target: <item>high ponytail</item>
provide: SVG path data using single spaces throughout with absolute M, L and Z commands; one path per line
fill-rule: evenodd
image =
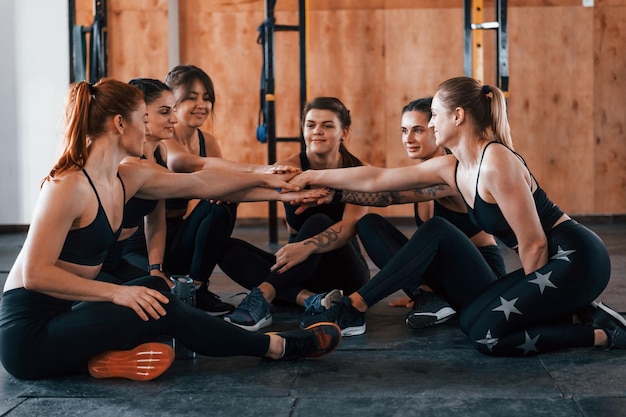
M 68 170 L 83 168 L 88 158 L 90 145 L 92 139 L 106 132 L 108 119 L 118 114 L 128 120 L 132 112 L 136 110 L 143 101 L 143 93 L 138 89 L 125 83 L 109 78 L 104 78 L 92 85 L 84 81 L 73 84 L 70 89 L 66 106 L 65 119 L 65 128 L 62 154 L 44 181 L 50 180 Z
M 482 85 L 476 80 L 468 77 L 456 77 L 443 82 L 437 89 L 437 94 L 448 111 L 452 111 L 458 107 L 463 108 L 473 122 L 476 135 L 488 140 L 496 140 L 513 150 L 513 145 L 507 116 L 506 101 L 503 93 L 498 87 Z

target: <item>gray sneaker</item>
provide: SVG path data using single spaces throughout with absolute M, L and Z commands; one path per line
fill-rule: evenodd
M 272 324 L 272 317 L 270 311 L 270 305 L 265 299 L 261 291 L 255 286 L 250 292 L 241 302 L 234 312 L 225 316 L 224 320 L 244 329 L 250 331 L 256 331 Z
M 343 295 L 342 291 L 338 289 L 334 289 L 330 291 L 323 293 L 315 294 L 307 298 L 304 303 L 305 311 L 306 314 L 313 315 L 320 314 L 331 308 L 334 304 L 339 303 Z
M 414 299 L 414 308 L 406 315 L 406 323 L 410 328 L 417 329 L 428 327 L 437 324 L 445 322 L 456 314 L 456 312 L 443 297 L 433 292 L 422 292 Z

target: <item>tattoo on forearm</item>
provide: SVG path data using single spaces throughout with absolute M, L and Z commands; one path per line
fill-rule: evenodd
M 332 227 L 319 234 L 308 239 L 304 241 L 304 245 L 314 245 L 319 248 L 325 248 L 330 246 L 331 244 L 339 239 L 339 235 L 344 227 L 342 225 L 337 231 Z
M 366 206 L 385 207 L 389 205 L 432 200 L 438 198 L 442 197 L 441 192 L 449 188 L 445 185 L 441 184 L 412 190 L 402 191 L 379 192 L 373 193 L 343 190 L 341 202 L 350 204 Z
M 393 195 L 398 193 L 387 192 L 371 193 L 350 191 L 344 190 L 343 193 L 341 202 L 348 203 L 356 205 L 369 206 L 384 207 L 394 203 L 394 199 Z
M 437 185 L 436 185 L 419 189 L 412 190 L 410 191 L 416 195 L 426 196 L 429 197 L 433 199 L 437 198 L 439 193 L 442 191 L 447 189 L 446 185 L 439 184 Z

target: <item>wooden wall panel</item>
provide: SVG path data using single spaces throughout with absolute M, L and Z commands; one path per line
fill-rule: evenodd
M 626 19 L 626 0 L 596 0 L 593 8 L 582 7 L 580 0 L 509 0 L 509 54 L 510 88 L 509 113 L 516 149 L 522 153 L 542 185 L 562 208 L 574 215 L 626 213 L 626 136 L 624 129 L 626 62 L 619 52 L 626 42 L 626 32 L 617 27 Z M 353 129 L 348 146 L 359 157 L 377 166 L 395 166 L 410 163 L 405 157 L 398 130 L 401 106 L 411 99 L 433 93 L 437 84 L 447 78 L 462 74 L 462 2 L 455 0 L 310 0 L 308 48 L 309 96 L 330 95 L 340 97 L 353 112 Z M 179 0 L 181 62 L 195 64 L 205 69 L 216 83 L 216 120 L 205 127 L 216 135 L 228 159 L 259 163 L 267 163 L 267 147 L 255 139 L 259 102 L 262 48 L 256 44 L 257 28 L 264 18 L 264 0 Z M 167 0 L 109 0 L 110 75 L 126 80 L 135 76 L 164 77 L 167 69 Z M 299 129 L 298 35 L 281 32 L 276 34 L 276 85 L 277 131 L 280 136 L 297 136 Z M 298 11 L 296 0 L 278 0 L 276 6 L 277 24 L 296 24 Z M 485 82 L 493 83 L 494 32 L 485 32 Z M 266 203 L 243 204 L 240 217 L 266 217 Z M 278 144 L 279 159 L 298 150 L 298 144 Z M 407 206 L 384 209 L 391 215 L 411 215 Z M 491 20 L 493 1 L 485 1 L 485 20 Z M 93 5 L 87 0 L 77 0 L 82 10 Z
M 625 43 L 624 24 L 626 20 L 626 7 L 604 7 L 596 10 L 594 14 L 594 70 L 595 74 L 593 89 L 594 118 L 591 120 L 594 128 L 593 144 L 595 151 L 595 192 L 593 196 L 594 205 L 593 212 L 601 214 L 624 213 L 626 205 L 626 120 L 625 116 L 626 100 L 626 57 L 623 52 Z
M 386 145 L 384 159 L 374 161 L 376 165 L 391 167 L 410 165 L 416 163 L 406 156 L 406 152 L 402 144 L 400 128 L 402 108 L 411 101 L 418 98 L 432 96 L 440 82 L 446 78 L 463 74 L 463 16 L 462 9 L 452 8 L 389 10 L 385 12 L 385 98 L 384 113 L 386 117 L 385 137 L 381 138 Z M 411 204 L 371 210 L 391 216 L 412 216 L 414 211 Z M 396 80 L 405 80 L 401 84 Z M 454 55 L 451 51 L 459 51 Z
M 108 8 L 109 72 L 110 76 L 125 81 L 138 77 L 162 78 L 168 67 L 168 15 L 167 0 L 130 0 L 128 1 L 108 1 Z
M 309 25 L 308 60 L 309 98 L 320 96 L 336 96 L 351 110 L 352 124 L 351 132 L 345 143 L 349 150 L 364 162 L 379 166 L 383 166 L 387 155 L 386 125 L 387 121 L 385 104 L 386 88 L 384 39 L 385 41 L 385 10 L 370 8 L 353 9 L 347 10 L 315 10 L 310 12 Z
M 592 9 L 579 7 L 538 7 L 513 9 L 510 13 L 510 70 L 511 82 L 509 106 L 509 115 L 515 147 L 524 156 L 533 173 L 552 199 L 565 211 L 580 214 L 593 214 L 594 201 L 589 195 L 594 186 L 593 125 L 593 66 L 582 64 L 592 62 Z
M 179 11 L 180 19 L 180 40 L 181 64 L 194 64 L 205 70 L 213 80 L 216 90 L 215 119 L 213 123 L 209 122 L 205 128 L 214 134 L 220 144 L 225 158 L 237 161 L 267 163 L 267 146 L 258 142 L 255 137 L 259 105 L 259 98 L 262 57 L 262 47 L 256 43 L 257 28 L 264 18 L 263 2 L 257 2 L 259 6 L 256 10 L 244 4 L 234 9 L 235 5 L 224 3 L 220 9 L 215 1 L 198 0 L 180 1 Z M 248 203 L 242 205 L 239 212 L 241 217 L 267 217 L 267 203 Z

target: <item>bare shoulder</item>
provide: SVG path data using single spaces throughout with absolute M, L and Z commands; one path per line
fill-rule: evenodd
M 118 168 L 118 172 L 124 184 L 127 199 L 133 196 L 150 177 L 156 170 L 151 169 L 149 165 L 137 162 L 121 163 Z
M 47 180 L 42 184 L 39 204 L 47 206 L 48 210 L 57 209 L 65 214 L 74 218 L 79 216 L 85 209 L 85 203 L 90 195 L 94 195 L 93 190 L 83 172 L 79 170 L 71 170 L 63 173 L 59 176 Z
M 222 152 L 218 142 L 214 136 L 206 131 L 201 131 L 204 137 L 206 152 L 206 157 L 222 157 Z
M 481 175 L 490 176 L 504 176 L 508 174 L 515 175 L 526 174 L 528 171 L 523 162 L 517 154 L 510 149 L 503 145 L 492 145 L 487 147 L 484 154 L 483 161 L 481 165 Z

